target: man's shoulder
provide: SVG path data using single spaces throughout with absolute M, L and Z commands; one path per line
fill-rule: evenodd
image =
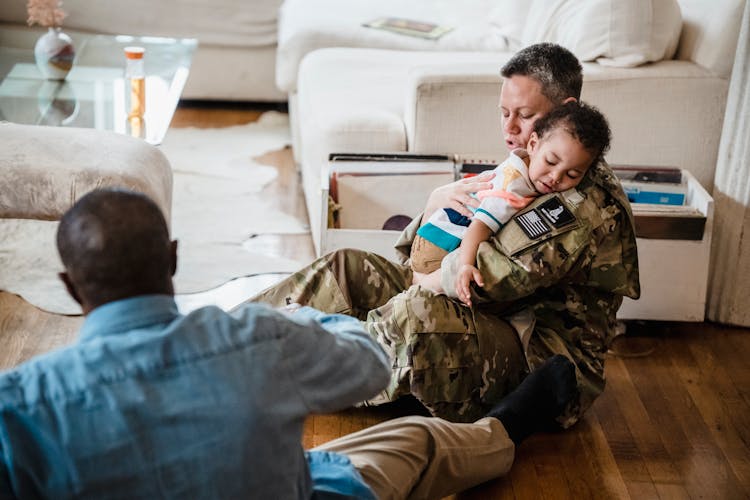
M 609 199 L 607 203 L 615 203 L 621 207 L 624 211 L 630 212 L 630 205 L 626 195 L 618 178 L 604 160 L 592 167 L 586 176 L 589 181 L 581 188 L 587 190 L 600 190 L 607 195 Z

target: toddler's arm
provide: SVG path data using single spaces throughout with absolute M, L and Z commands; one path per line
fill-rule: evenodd
M 459 299 L 468 306 L 471 306 L 470 284 L 474 280 L 480 287 L 484 284 L 480 273 L 476 267 L 476 256 L 480 243 L 488 240 L 493 233 L 492 229 L 478 219 L 474 219 L 470 224 L 463 238 L 459 247 L 459 270 L 456 279 L 456 293 Z

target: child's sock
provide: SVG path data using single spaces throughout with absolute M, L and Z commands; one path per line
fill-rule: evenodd
M 556 417 L 560 415 L 570 400 L 575 396 L 577 390 L 574 364 L 562 355 L 556 355 L 548 360 L 540 367 L 529 374 L 516 389 L 509 394 L 488 413 L 489 416 L 499 419 L 504 425 L 511 439 L 517 445 L 528 436 L 553 424 Z

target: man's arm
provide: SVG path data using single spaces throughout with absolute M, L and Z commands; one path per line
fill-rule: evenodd
M 299 393 L 311 412 L 322 413 L 340 410 L 371 397 L 384 388 L 389 383 L 391 374 L 390 363 L 385 353 L 377 343 L 363 328 L 357 319 L 339 314 L 327 314 L 309 307 L 303 307 L 291 315 L 277 312 L 280 321 L 285 321 L 284 329 L 288 331 L 283 347 L 287 371 L 295 382 Z

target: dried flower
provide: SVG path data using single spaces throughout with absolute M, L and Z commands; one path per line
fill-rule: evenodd
M 68 15 L 62 9 L 62 0 L 28 0 L 27 7 L 28 19 L 27 21 L 29 26 L 36 24 L 46 27 L 60 27 L 63 19 Z

